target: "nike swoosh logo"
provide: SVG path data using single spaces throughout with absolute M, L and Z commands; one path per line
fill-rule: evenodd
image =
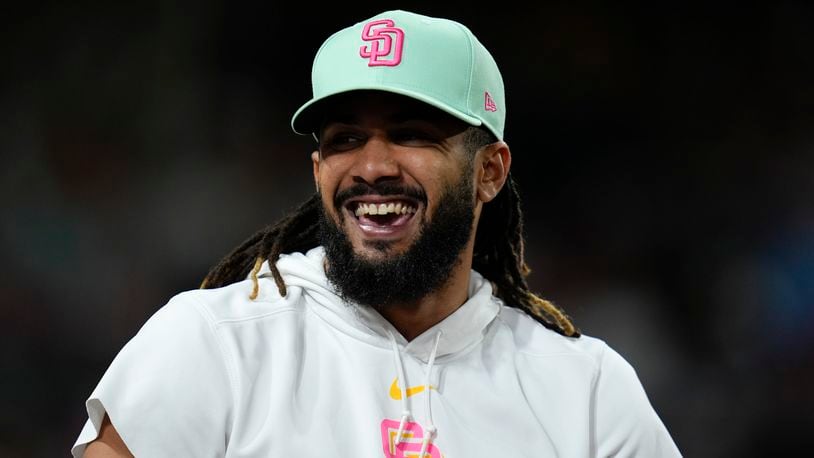
M 401 390 L 398 385 L 398 378 L 396 377 L 393 381 L 390 387 L 389 394 L 392 399 L 397 400 L 402 400 L 402 394 Z M 418 385 L 420 386 L 408 387 L 406 391 L 406 396 L 409 397 L 422 392 L 425 390 L 425 385 Z M 430 385 L 430 389 L 438 389 L 431 385 Z

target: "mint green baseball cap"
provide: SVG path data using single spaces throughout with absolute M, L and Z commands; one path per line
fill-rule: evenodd
M 495 60 L 467 27 L 452 20 L 430 17 L 400 10 L 395 10 L 382 13 L 337 32 L 327 39 L 316 54 L 312 69 L 312 83 L 313 97 L 296 111 L 291 122 L 293 130 L 300 134 L 313 134 L 319 126 L 321 102 L 332 96 L 356 90 L 379 90 L 403 95 L 429 104 L 473 126 L 485 126 L 499 139 L 503 139 L 506 109 L 503 81 Z

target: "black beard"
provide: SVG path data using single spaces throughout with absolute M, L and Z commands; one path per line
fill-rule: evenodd
M 423 222 L 417 238 L 404 253 L 391 255 L 379 260 L 371 260 L 357 254 L 344 231 L 328 216 L 323 208 L 320 216 L 319 239 L 325 250 L 327 260 L 326 273 L 328 279 L 337 289 L 340 296 L 347 301 L 380 310 L 396 304 L 405 305 L 415 305 L 419 300 L 436 291 L 448 280 L 452 270 L 460 261 L 459 256 L 471 236 L 474 217 L 474 198 L 470 175 L 466 173 L 460 182 L 445 189 L 430 222 Z M 397 194 L 415 195 L 415 191 L 394 189 L 391 184 L 385 193 L 380 193 L 376 186 L 370 188 L 375 194 Z M 389 242 L 377 242 L 372 246 L 385 254 L 390 249 Z M 359 195 L 358 191 L 346 195 Z M 337 209 L 341 212 L 342 206 L 337 205 Z

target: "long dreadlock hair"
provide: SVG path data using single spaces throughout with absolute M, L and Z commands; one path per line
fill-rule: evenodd
M 472 267 L 492 283 L 495 293 L 506 305 L 521 309 L 543 325 L 565 336 L 579 337 L 579 333 L 568 316 L 554 304 L 530 291 L 526 278 L 531 273 L 524 257 L 524 228 L 520 197 L 513 177 L 510 173 L 505 186 L 491 202 L 485 204 L 477 228 Z M 319 194 L 315 194 L 278 222 L 255 233 L 212 267 L 201 284 L 202 289 L 221 287 L 251 277 L 254 286 L 250 298 L 255 300 L 260 289 L 257 276 L 264 261 L 268 261 L 272 276 L 281 295 L 286 296 L 286 285 L 276 266 L 276 262 L 283 253 L 304 252 L 319 245 L 318 226 L 322 203 Z M 464 142 L 471 155 L 479 149 L 497 140 L 491 133 L 481 127 L 469 127 L 466 132 Z

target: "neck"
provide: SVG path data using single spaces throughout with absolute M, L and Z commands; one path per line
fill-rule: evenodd
M 468 293 L 472 260 L 472 249 L 463 251 L 458 262 L 451 271 L 447 281 L 436 291 L 414 302 L 401 304 L 394 304 L 380 310 L 379 313 L 386 319 L 404 336 L 406 340 L 410 341 L 447 317 L 460 307 L 468 298 Z

